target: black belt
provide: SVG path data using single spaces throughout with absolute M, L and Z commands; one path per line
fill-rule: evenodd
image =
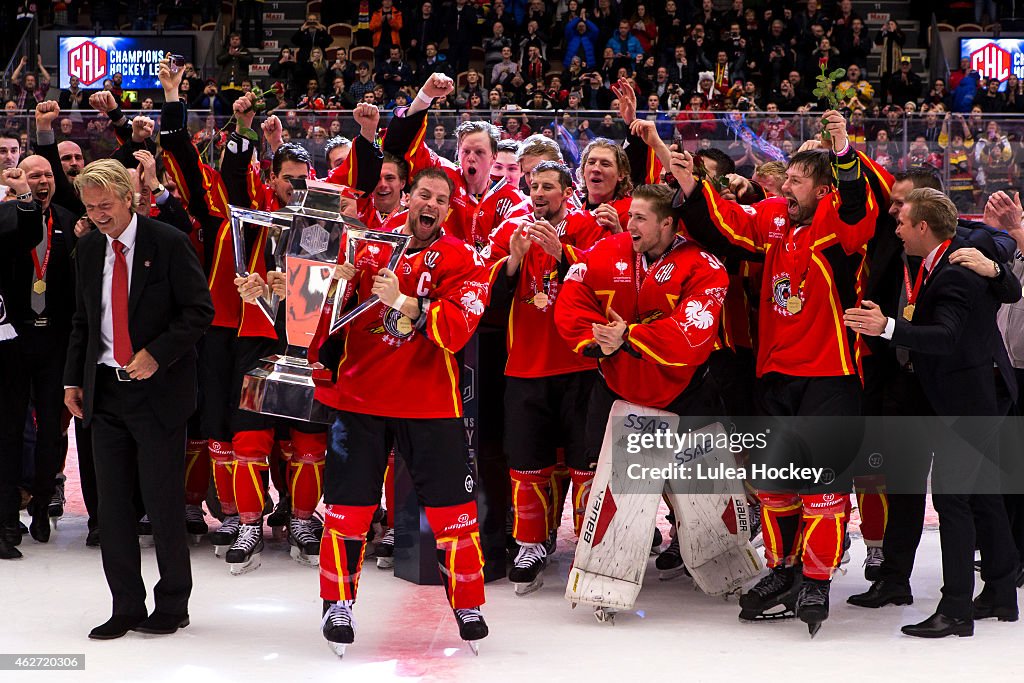
M 26 326 L 37 327 L 49 327 L 51 323 L 50 319 L 46 317 L 37 317 L 35 318 L 26 320 L 24 323 Z
M 115 375 L 117 380 L 121 382 L 130 382 L 134 381 L 129 375 L 127 371 L 123 368 L 117 368 L 104 364 L 97 364 L 97 375 L 101 371 Z

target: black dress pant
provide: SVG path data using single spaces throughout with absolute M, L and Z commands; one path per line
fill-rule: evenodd
M 50 327 L 23 326 L 16 339 L 0 343 L 0 367 L 3 371 L 3 382 L 0 417 L 0 462 L 5 471 L 14 472 L 14 467 L 18 467 L 18 472 L 11 480 L 0 476 L 0 481 L 17 483 L 20 478 L 20 462 L 16 465 L 11 461 L 21 458 L 26 417 L 30 399 L 34 405 L 36 414 L 36 438 L 32 484 L 33 509 L 39 506 L 47 508 L 55 490 L 55 477 L 60 470 L 64 457 L 61 417 L 64 408 L 63 369 L 67 351 L 67 334 Z M 4 483 L 0 498 L 8 502 L 2 504 L 8 513 L 12 494 L 9 483 Z
M 137 517 L 132 498 L 137 475 L 146 509 L 152 525 L 160 579 L 154 588 L 155 610 L 173 614 L 186 614 L 192 581 L 184 518 L 184 469 L 186 438 L 186 424 L 165 426 L 146 401 L 144 382 L 119 382 L 113 368 L 101 365 L 97 369 L 91 428 L 94 448 L 94 461 L 99 499 L 99 520 L 102 536 L 101 551 L 104 570 L 112 595 L 114 614 L 146 615 L 146 590 L 141 573 L 141 558 L 136 528 Z

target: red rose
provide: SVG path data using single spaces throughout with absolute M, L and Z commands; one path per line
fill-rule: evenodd
M 819 66 L 823 68 L 827 68 L 828 63 L 828 59 L 827 57 L 823 57 L 819 59 Z

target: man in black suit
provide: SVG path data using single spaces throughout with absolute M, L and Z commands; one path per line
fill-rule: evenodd
M 897 233 L 908 255 L 923 258 L 906 305 L 898 318 L 886 317 L 876 303 L 865 300 L 862 308 L 845 311 L 845 324 L 859 333 L 889 339 L 894 346 L 907 350 L 924 398 L 921 414 L 955 417 L 950 427 L 957 437 L 937 446 L 933 469 L 933 502 L 939 515 L 943 573 L 943 596 L 934 614 L 922 623 L 902 627 L 904 634 L 929 638 L 973 635 L 974 619 L 996 617 L 1003 622 L 1018 620 L 1015 586 L 1016 561 L 1005 508 L 984 478 L 985 467 L 998 463 L 998 423 L 1010 406 L 999 400 L 996 382 L 1007 382 L 1010 395 L 1016 391 L 1014 377 L 993 372 L 1001 342 L 995 318 L 1000 303 L 990 294 L 987 280 L 963 266 L 951 263 L 950 255 L 968 244 L 957 232 L 957 211 L 950 199 L 936 189 L 922 187 L 909 193 L 899 214 Z M 982 553 L 985 587 L 973 602 L 973 556 L 976 542 Z
M 214 316 L 204 273 L 186 236 L 174 228 L 135 213 L 132 180 L 119 162 L 106 159 L 90 163 L 74 181 L 96 231 L 83 235 L 78 244 L 77 300 L 64 376 L 66 406 L 93 432 L 94 459 L 99 495 L 99 519 L 103 534 L 101 549 L 105 575 L 113 597 L 113 616 L 89 634 L 94 639 L 121 638 L 128 630 L 167 635 L 188 624 L 187 606 L 192 584 L 183 506 L 186 421 L 196 407 L 196 345 Z M 132 494 L 137 474 L 152 527 L 161 579 L 154 588 L 155 610 L 148 618 Z
M 54 176 L 50 163 L 41 156 L 32 155 L 23 159 L 19 165 L 29 189 L 34 217 L 44 228 L 42 235 L 30 248 L 4 251 L 0 256 L 0 286 L 6 294 L 7 313 L 18 334 L 18 342 L 2 351 L 11 370 L 4 378 L 4 391 L 9 393 L 10 409 L 0 414 L 0 432 L 23 434 L 30 395 L 35 409 L 37 431 L 32 492 L 30 533 L 36 541 L 46 543 L 51 535 L 48 508 L 55 489 L 55 478 L 63 463 L 61 414 L 63 410 L 62 373 L 74 304 L 72 253 L 76 243 L 74 232 L 75 217 L 65 209 L 53 204 Z M 16 201 L 0 204 L 0 225 L 17 225 L 19 211 L 27 210 Z M 16 446 L 22 440 L 15 436 L 9 443 Z

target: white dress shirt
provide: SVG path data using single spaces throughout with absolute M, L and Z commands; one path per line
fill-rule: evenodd
M 121 366 L 114 359 L 113 344 L 113 330 L 111 296 L 113 272 L 116 254 L 112 246 L 113 238 L 107 235 L 107 246 L 104 261 L 101 290 L 100 347 L 98 363 L 116 368 Z M 127 264 L 128 286 L 130 292 L 137 231 L 137 214 L 133 213 L 129 224 L 117 239 L 125 246 L 123 250 Z
M 924 261 L 924 269 L 920 277 L 925 277 L 924 271 L 931 273 L 937 259 L 938 251 L 942 245 L 940 242 L 928 255 Z M 886 326 L 881 336 L 884 339 L 891 340 L 895 327 L 895 318 L 887 318 Z M 920 285 L 923 287 L 923 283 Z

